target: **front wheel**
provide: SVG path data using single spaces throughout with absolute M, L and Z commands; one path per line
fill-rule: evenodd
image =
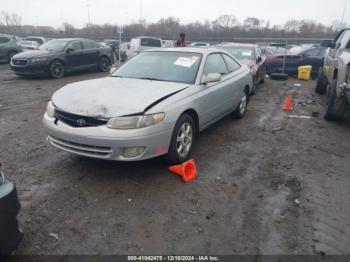
M 99 62 L 99 70 L 102 72 L 106 72 L 108 71 L 110 66 L 110 62 L 108 58 L 104 57 L 102 57 Z
M 333 80 L 329 86 L 328 84 L 327 96 L 327 100 L 326 111 L 324 117 L 326 120 L 333 121 L 342 121 L 347 110 L 349 106 L 345 97 L 341 94 L 337 97 L 336 91 L 337 85 L 337 81 Z
M 320 68 L 318 74 L 316 84 L 315 92 L 319 94 L 325 94 L 327 91 L 327 77 L 325 76 L 322 68 Z
M 51 77 L 56 79 L 61 78 L 64 76 L 65 69 L 63 63 L 57 60 L 55 60 L 50 64 L 49 73 L 49 74 Z
M 243 118 L 246 112 L 247 106 L 249 101 L 247 89 L 245 89 L 242 94 L 240 102 L 236 109 L 233 113 L 233 117 L 240 119 Z
M 172 136 L 168 153 L 165 158 L 170 162 L 174 164 L 178 164 L 183 162 L 187 160 L 192 150 L 195 141 L 196 129 L 195 123 L 192 117 L 187 114 L 183 114 L 176 123 Z

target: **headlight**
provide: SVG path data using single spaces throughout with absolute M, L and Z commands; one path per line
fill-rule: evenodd
M 33 58 L 32 60 L 31 58 L 31 63 L 38 63 L 43 62 L 47 60 L 47 58 Z
M 47 107 L 46 112 L 49 117 L 54 118 L 55 109 L 51 101 L 47 104 Z
M 164 119 L 165 114 L 163 113 L 157 113 L 159 114 L 147 115 L 137 116 L 123 117 L 119 117 L 111 118 L 108 122 L 107 126 L 110 128 L 115 129 L 132 129 L 143 128 L 151 126 L 156 124 L 160 122 Z

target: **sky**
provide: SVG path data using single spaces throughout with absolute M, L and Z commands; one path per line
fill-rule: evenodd
M 251 16 L 270 21 L 270 25 L 279 24 L 283 24 L 290 19 L 311 19 L 324 24 L 330 24 L 335 20 L 340 20 L 343 12 L 345 1 L 347 1 L 347 7 L 345 12 L 344 21 L 350 25 L 350 0 L 232 0 L 0 0 L 0 10 L 4 10 L 10 13 L 14 12 L 21 16 L 23 25 L 29 25 L 61 27 L 64 22 L 72 24 L 78 28 L 83 27 L 88 21 L 88 9 L 90 12 L 91 23 L 98 24 L 127 24 L 140 19 L 140 13 L 142 13 L 142 18 L 149 22 L 156 22 L 160 19 L 172 16 L 180 18 L 180 23 L 185 23 L 197 21 L 214 20 L 219 16 L 225 14 L 233 14 L 242 22 L 246 17 Z M 142 12 L 140 12 L 140 3 L 142 3 Z

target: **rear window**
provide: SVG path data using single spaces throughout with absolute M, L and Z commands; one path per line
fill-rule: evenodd
M 148 38 L 142 38 L 141 41 L 141 46 L 157 47 L 161 47 L 161 41 L 160 39 Z
M 6 37 L 0 37 L 0 43 L 6 43 L 10 41 L 10 39 Z

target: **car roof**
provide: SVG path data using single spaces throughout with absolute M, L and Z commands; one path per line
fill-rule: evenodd
M 147 52 L 157 51 L 162 52 L 182 52 L 195 53 L 199 53 L 205 55 L 215 52 L 223 52 L 223 51 L 217 48 L 210 47 L 204 48 L 206 47 L 198 47 L 194 48 L 190 47 L 176 47 L 174 48 L 162 48 L 150 49 L 143 52 Z

